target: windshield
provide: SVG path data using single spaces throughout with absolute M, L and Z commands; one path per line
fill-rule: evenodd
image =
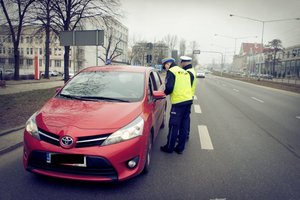
M 80 73 L 75 77 L 64 87 L 59 96 L 63 98 L 68 98 L 84 100 L 91 100 L 112 101 L 129 102 L 133 102 L 141 100 L 144 95 L 144 73 L 126 72 L 97 71 L 95 72 L 84 72 Z

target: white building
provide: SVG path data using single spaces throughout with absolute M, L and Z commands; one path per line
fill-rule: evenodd
M 34 57 L 38 55 L 39 65 L 39 71 L 45 71 L 45 32 L 38 32 L 39 27 L 35 26 L 25 26 L 22 30 L 19 47 L 20 55 L 20 75 L 25 74 L 34 74 Z M 1 26 L 0 31 L 0 68 L 9 69 L 13 69 L 14 65 L 14 52 L 13 45 L 8 26 Z M 57 71 L 63 73 L 64 69 L 64 47 L 60 46 L 59 37 L 52 33 L 50 39 L 50 71 Z M 71 47 L 70 57 L 69 71 L 73 72 L 83 67 L 84 61 L 84 57 L 82 57 L 84 50 L 80 47 Z
M 105 65 L 106 55 L 106 49 L 104 48 L 110 47 L 107 58 L 109 59 L 113 53 L 113 56 L 120 55 L 113 59 L 113 63 L 128 63 L 128 28 L 121 23 L 117 20 L 113 18 L 108 18 L 105 23 L 103 20 L 99 22 L 101 24 L 96 27 L 92 25 L 86 25 L 85 29 L 93 30 L 97 29 L 104 30 L 104 42 L 103 46 L 98 46 L 98 60 L 96 51 L 97 47 L 93 46 L 85 46 L 85 62 L 84 64 L 86 67 L 99 65 L 97 66 Z

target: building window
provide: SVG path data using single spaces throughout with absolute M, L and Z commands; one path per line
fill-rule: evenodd
M 24 39 L 22 35 L 20 38 L 20 42 L 23 43 L 23 39 Z
M 33 55 L 33 48 L 30 48 L 30 55 Z
M 26 48 L 26 52 L 28 56 L 30 53 L 29 48 Z
M 23 55 L 24 53 L 24 49 L 22 47 L 20 50 L 20 55 Z
M 39 66 L 41 67 L 43 63 L 42 64 L 43 60 L 41 59 L 39 59 Z
M 55 60 L 55 67 L 61 67 L 61 60 Z
M 14 58 L 9 58 L 9 64 L 14 64 Z
M 30 39 L 27 35 L 26 39 L 26 43 L 30 43 Z
M 52 67 L 52 60 L 49 60 L 49 67 Z
M 7 59 L 3 58 L 0 58 L 0 64 L 5 64 L 5 60 Z
M 39 48 L 39 52 L 41 56 L 42 54 L 42 48 Z
M 26 63 L 28 66 L 32 66 L 33 64 L 33 59 L 28 59 L 27 58 Z
M 24 59 L 20 59 L 19 62 L 20 65 L 23 65 L 24 63 Z
M 0 47 L 0 54 L 2 54 L 2 47 Z

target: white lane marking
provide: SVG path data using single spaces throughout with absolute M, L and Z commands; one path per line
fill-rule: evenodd
M 238 92 L 240 91 L 236 89 L 232 89 L 236 92 Z
M 251 97 L 252 99 L 257 101 L 261 103 L 264 103 L 264 101 L 254 97 Z
M 198 130 L 200 138 L 201 149 L 212 150 L 214 149 L 212 144 L 211 139 L 208 132 L 207 126 L 203 125 L 198 125 Z
M 296 116 L 296 118 L 300 120 L 300 116 Z
M 202 113 L 200 106 L 200 105 L 197 104 L 195 105 L 194 106 L 195 113 Z
M 195 94 L 194 96 L 194 100 L 197 100 L 197 96 Z

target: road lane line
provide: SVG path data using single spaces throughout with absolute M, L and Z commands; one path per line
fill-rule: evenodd
M 261 103 L 264 103 L 264 101 L 254 97 L 251 97 L 252 99 L 257 101 Z
M 197 96 L 195 94 L 194 96 L 194 100 L 197 100 Z
M 296 118 L 300 120 L 300 116 L 296 116 Z
M 208 132 L 207 126 L 203 125 L 198 125 L 198 130 L 200 138 L 201 149 L 209 150 L 213 150 L 214 149 L 212 144 L 211 139 Z
M 195 105 L 194 106 L 195 113 L 202 113 L 200 106 L 200 105 L 197 104 Z
M 234 91 L 239 92 L 239 90 L 235 89 L 233 89 Z

